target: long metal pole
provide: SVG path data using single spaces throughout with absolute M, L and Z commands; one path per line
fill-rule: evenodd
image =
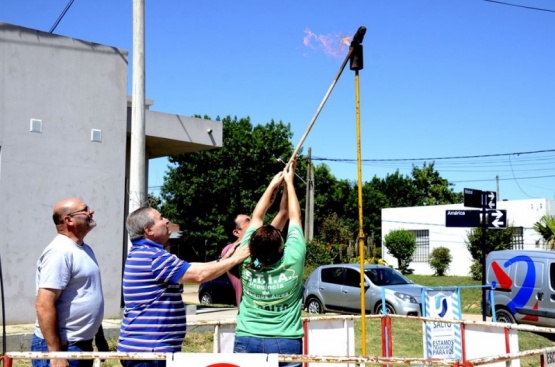
M 145 18 L 145 4 L 144 0 L 133 0 L 133 40 L 132 103 L 131 132 L 130 158 L 129 179 L 129 213 L 133 211 L 146 203 L 146 171 L 145 167 L 146 163 L 145 154 L 146 148 L 145 125 Z
M 365 305 L 365 295 L 366 289 L 364 286 L 364 271 L 365 259 L 364 250 L 365 244 L 363 228 L 363 203 L 362 188 L 361 139 L 360 116 L 359 76 L 359 71 L 355 69 L 355 85 L 356 107 L 356 123 L 357 145 L 357 162 L 358 184 L 358 203 L 359 225 L 358 244 L 359 242 L 360 276 L 361 274 L 360 285 L 361 325 L 361 349 L 362 355 L 366 355 L 366 328 Z
M 312 232 L 313 219 L 312 221 L 313 215 L 312 211 L 313 209 L 313 188 L 312 175 L 311 148 L 309 147 L 307 156 L 308 160 L 307 169 L 306 188 L 305 203 L 305 219 L 304 223 L 305 241 L 306 243 L 310 242 L 313 238 Z
M 353 52 L 353 47 L 350 47 L 348 53 L 336 75 L 327 91 L 316 112 L 296 147 L 290 159 L 290 162 L 298 154 L 311 129 L 325 104 L 343 71 Z M 353 39 L 362 38 L 366 29 L 362 26 L 357 32 L 353 38 Z M 360 35 L 362 27 L 362 35 Z
M 482 276 L 482 295 L 481 299 L 482 311 L 482 321 L 486 321 L 486 294 L 487 290 L 485 286 L 486 284 L 486 266 L 485 262 L 486 258 L 487 233 L 486 202 L 486 192 L 482 191 L 481 194 L 481 215 L 481 231 L 482 229 L 481 238 L 481 254 Z
M 366 27 L 360 27 L 353 38 L 350 48 L 351 52 L 351 60 L 350 69 L 355 71 L 355 98 L 357 149 L 357 164 L 358 186 L 358 198 L 359 230 L 358 238 L 359 248 L 360 276 L 360 298 L 361 320 L 361 350 L 363 355 L 366 355 L 366 318 L 365 295 L 366 291 L 365 282 L 365 256 L 364 252 L 365 244 L 365 238 L 363 230 L 362 171 L 361 137 L 360 118 L 360 104 L 359 81 L 359 70 L 363 69 L 363 51 L 362 42 L 366 31 Z

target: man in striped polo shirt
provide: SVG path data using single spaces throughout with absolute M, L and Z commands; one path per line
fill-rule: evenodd
M 201 283 L 216 278 L 240 263 L 249 256 L 248 246 L 239 247 L 234 251 L 229 251 L 224 258 L 209 263 L 189 263 L 166 251 L 163 246 L 170 239 L 169 220 L 165 218 L 154 208 L 144 207 L 138 209 L 129 215 L 126 224 L 132 245 L 125 264 L 123 280 L 124 312 L 117 348 L 119 352 L 152 352 L 169 353 L 180 352 L 186 332 L 186 322 L 185 307 L 181 295 L 180 283 L 191 282 Z M 125 360 L 121 362 L 126 367 L 164 367 L 166 363 L 161 360 Z

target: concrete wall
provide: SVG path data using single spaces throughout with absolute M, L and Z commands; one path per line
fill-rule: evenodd
M 130 112 L 127 94 L 128 54 L 125 50 L 55 35 L 0 22 L 0 251 L 6 307 L 6 324 L 34 323 L 35 317 L 35 270 L 37 258 L 57 233 L 51 218 L 53 204 L 67 197 L 79 197 L 95 210 L 94 217 L 98 225 L 84 240 L 94 248 L 102 272 L 106 319 L 120 317 L 122 268 L 127 252 L 127 244 L 124 221 L 127 215 L 128 197 Z M 223 128 L 219 122 L 154 111 L 145 111 L 146 161 L 151 158 L 218 148 L 222 146 Z M 93 130 L 101 134 L 101 142 L 91 141 Z M 153 104 L 149 99 L 146 104 L 147 109 Z M 31 125 L 41 130 L 31 132 Z
M 451 228 L 445 227 L 445 211 L 450 210 L 470 210 L 476 208 L 468 208 L 459 203 L 451 205 L 444 205 L 423 207 L 395 208 L 382 209 L 382 241 L 390 231 L 396 229 L 429 230 L 429 254 L 437 247 L 449 247 L 453 260 L 446 275 L 468 276 L 472 260 L 465 244 L 470 228 Z M 555 215 L 555 201 L 544 199 L 532 199 L 528 200 L 518 200 L 497 202 L 497 208 L 507 210 L 508 225 L 516 227 L 523 227 L 524 249 L 530 249 L 536 248 L 536 242 L 541 239 L 541 235 L 534 231 L 533 226 L 545 214 Z M 427 262 L 413 262 L 409 265 L 416 274 L 429 275 L 434 274 L 434 271 Z M 382 244 L 382 255 L 385 261 L 394 266 L 398 266 L 397 259 L 388 253 L 386 248 Z
M 101 267 L 106 304 L 106 317 L 117 317 L 120 313 L 121 270 L 124 213 L 127 94 L 127 53 L 122 50 L 0 23 L 0 226 L 0 248 L 6 304 L 6 320 L 8 324 L 35 322 L 35 264 L 43 249 L 57 235 L 51 218 L 53 204 L 66 197 L 75 196 L 84 200 L 95 212 L 94 217 L 98 225 L 84 240 L 93 247 Z M 30 119 L 42 120 L 42 132 L 30 132 Z M 102 142 L 91 142 L 91 129 L 101 130 Z

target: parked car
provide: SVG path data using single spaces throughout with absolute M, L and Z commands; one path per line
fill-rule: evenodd
M 310 274 L 304 285 L 303 301 L 308 313 L 340 312 L 345 313 L 360 313 L 360 264 L 335 264 L 333 265 L 324 265 L 317 268 Z M 382 289 L 385 289 L 385 302 L 386 313 L 416 316 L 421 316 L 421 298 L 423 286 L 415 284 L 397 271 L 388 266 L 369 264 L 364 267 L 365 308 L 367 314 L 382 314 Z
M 204 305 L 215 304 L 220 304 L 235 305 L 236 302 L 234 289 L 226 273 L 213 280 L 205 282 L 200 284 L 198 291 L 199 303 Z

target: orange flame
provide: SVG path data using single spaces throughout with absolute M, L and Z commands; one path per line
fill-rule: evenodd
M 352 39 L 352 37 L 345 37 L 343 38 L 342 38 L 340 42 L 343 44 L 350 46 Z
M 344 55 L 347 51 L 348 47 L 344 46 L 350 44 L 351 37 L 345 37 L 341 38 L 341 36 L 336 34 L 319 35 L 314 33 L 309 28 L 305 28 L 305 35 L 303 39 L 303 42 L 305 46 L 312 49 L 316 51 L 321 51 L 325 54 L 330 56 L 337 57 Z

